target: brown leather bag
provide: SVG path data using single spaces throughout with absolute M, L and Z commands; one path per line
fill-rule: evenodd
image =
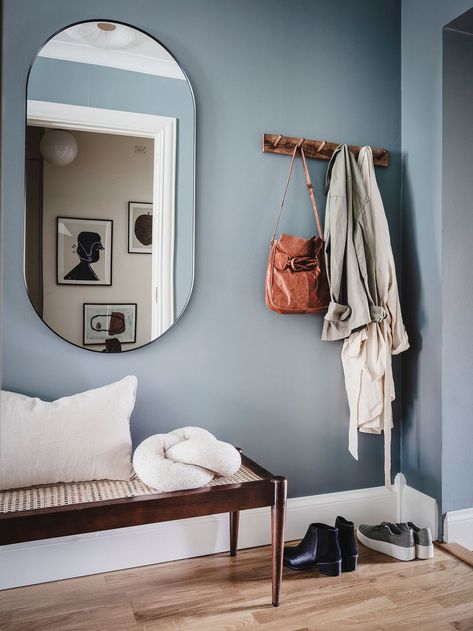
M 326 311 L 330 300 L 329 288 L 325 268 L 324 247 L 321 226 L 312 185 L 301 141 L 294 149 L 279 213 L 270 246 L 270 251 L 267 269 L 265 294 L 267 306 L 272 310 L 282 314 L 292 314 L 315 313 Z M 296 156 L 299 149 L 301 156 L 304 173 L 311 201 L 318 233 L 318 237 L 307 239 L 282 233 L 279 239 L 275 238 L 282 212 Z

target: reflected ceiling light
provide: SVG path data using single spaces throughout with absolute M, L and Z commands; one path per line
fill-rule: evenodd
M 64 166 L 70 163 L 76 158 L 78 151 L 78 145 L 76 140 L 72 134 L 66 131 L 53 129 L 46 132 L 41 139 L 40 144 L 40 152 L 43 158 L 49 163 L 58 166 Z
M 88 22 L 71 27 L 67 31 L 68 35 L 77 41 L 91 45 L 98 48 L 118 50 L 123 49 L 127 49 L 135 47 L 143 41 L 144 37 L 141 32 L 124 25 L 110 22 Z

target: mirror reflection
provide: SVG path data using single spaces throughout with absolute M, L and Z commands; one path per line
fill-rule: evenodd
M 180 67 L 168 51 L 154 39 L 129 26 L 113 22 L 87 22 L 69 27 L 50 40 L 40 51 L 30 70 L 27 93 L 25 252 L 25 278 L 29 297 L 40 318 L 56 333 L 73 344 L 90 350 L 114 352 L 131 350 L 153 341 L 169 329 L 185 308 L 193 283 L 194 162 L 194 104 L 191 88 Z

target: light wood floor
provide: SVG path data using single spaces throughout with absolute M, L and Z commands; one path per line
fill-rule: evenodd
M 262 631 L 343 631 L 347 630 L 462 631 L 473 630 L 473 568 L 438 548 L 434 560 L 399 562 L 361 547 L 359 571 L 334 578 L 321 577 L 315 572 L 297 573 L 285 570 L 282 588 L 282 605 L 276 610 L 270 604 L 270 551 L 268 547 L 242 551 L 236 558 L 219 555 L 152 566 L 0 592 L 0 631 L 164 631 L 171 630 L 218 631 L 254 629 Z

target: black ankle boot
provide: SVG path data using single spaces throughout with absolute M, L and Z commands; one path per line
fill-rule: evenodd
M 304 537 L 298 545 L 284 548 L 284 565 L 293 569 L 300 570 L 305 570 L 315 567 L 317 542 L 317 530 L 314 524 L 310 524 Z
M 338 528 L 339 538 L 339 542 L 342 558 L 342 572 L 348 572 L 356 570 L 357 564 L 358 552 L 355 535 L 353 522 L 347 520 L 342 517 L 338 516 L 335 523 L 335 527 Z
M 338 576 L 341 572 L 341 559 L 342 559 L 338 536 L 338 529 L 324 524 L 318 523 L 313 525 L 317 528 L 317 540 L 316 563 L 320 573 L 329 576 Z
M 341 561 L 342 557 L 338 540 L 338 529 L 321 523 L 310 524 L 302 541 L 296 546 L 284 548 L 284 564 L 292 569 L 301 570 L 314 569 L 317 567 L 322 574 L 330 576 L 338 576 L 341 572 Z

